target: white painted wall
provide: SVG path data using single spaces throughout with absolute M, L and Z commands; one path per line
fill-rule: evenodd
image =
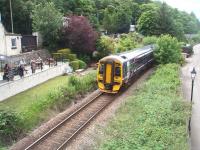
M 4 84 L 0 85 L 0 101 L 2 101 L 21 92 L 22 92 L 31 88 L 48 80 L 61 75 L 65 72 L 65 68 L 68 67 L 68 64 L 62 64 L 64 65 L 57 66 L 41 72 L 34 74 L 30 76 L 25 77 L 22 79 L 17 80 L 8 82 Z
M 21 36 L 19 35 L 12 35 L 8 34 L 10 35 L 6 35 L 6 55 L 8 56 L 17 55 L 21 53 L 22 52 L 21 45 Z M 16 41 L 16 46 L 13 47 L 12 44 L 12 39 L 15 39 Z
M 6 33 L 6 31 L 2 23 L 0 21 L 0 55 L 5 55 L 7 56 L 16 55 L 20 54 L 22 50 L 21 47 L 21 35 L 14 34 L 8 33 L 10 34 Z M 16 39 L 16 47 L 14 50 L 14 47 L 12 47 L 11 39 Z
M 42 35 L 38 32 L 34 32 L 32 35 L 37 37 L 37 45 L 38 47 L 42 47 L 43 41 Z
M 4 27 L 0 21 L 0 55 L 5 55 L 5 49 L 6 51 L 5 44 L 5 31 Z

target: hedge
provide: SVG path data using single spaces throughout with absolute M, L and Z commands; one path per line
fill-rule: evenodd
M 80 69 L 84 69 L 88 66 L 87 65 L 84 61 L 76 59 L 75 61 L 70 62 L 70 66 L 72 67 L 74 71 Z
M 60 53 L 65 54 L 70 54 L 71 52 L 71 50 L 67 48 L 63 49 L 61 49 L 56 52 Z

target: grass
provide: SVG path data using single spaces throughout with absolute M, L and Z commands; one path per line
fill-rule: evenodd
M 49 92 L 54 90 L 60 87 L 66 85 L 67 87 L 68 81 L 68 76 L 59 76 L 44 83 L 30 89 L 14 96 L 7 99 L 1 102 L 0 103 L 0 109 L 6 109 L 4 108 L 11 110 L 16 111 L 14 112 L 20 113 L 22 112 L 33 104 L 33 102 L 40 100 L 39 97 L 46 97 L 49 93 Z
M 0 143 L 4 143 L 5 145 L 12 143 L 12 141 L 17 139 L 21 134 L 26 133 L 40 124 L 44 120 L 49 119 L 50 115 L 50 112 L 56 110 L 56 112 L 61 111 L 66 108 L 67 105 L 78 95 L 83 95 L 88 92 L 96 88 L 96 71 L 92 71 L 84 76 L 63 76 L 55 78 L 24 92 L 10 98 L 0 103 Z M 15 124 L 15 126 L 11 125 Z
M 115 119 L 111 121 L 108 127 L 105 131 L 106 136 L 104 141 L 99 145 L 98 149 L 105 150 L 133 150 L 131 149 L 140 150 L 161 150 L 165 149 L 176 150 L 185 150 L 189 148 L 188 146 L 187 137 L 188 139 L 186 121 L 189 115 L 190 109 L 189 105 L 184 102 L 179 90 L 180 90 L 179 66 L 174 64 L 167 64 L 169 65 L 160 66 L 152 77 L 138 90 L 136 95 L 130 97 L 127 101 L 120 109 L 117 114 Z

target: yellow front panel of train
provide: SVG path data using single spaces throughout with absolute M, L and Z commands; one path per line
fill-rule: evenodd
M 107 64 L 106 67 L 106 81 L 105 79 L 106 83 L 111 83 L 112 81 L 111 82 L 112 78 L 112 65 L 111 64 Z

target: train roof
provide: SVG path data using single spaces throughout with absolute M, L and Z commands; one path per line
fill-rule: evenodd
M 127 60 L 129 60 L 135 58 L 140 57 L 152 52 L 153 50 L 153 45 L 148 45 L 150 46 L 146 46 L 142 48 L 135 49 L 131 51 L 129 51 L 122 53 L 120 53 L 117 55 Z
M 146 46 L 142 48 L 138 48 L 133 50 L 121 53 L 119 53 L 115 55 L 110 55 L 105 57 L 100 60 L 101 61 L 105 61 L 109 59 L 114 59 L 119 61 L 123 63 L 124 62 L 125 62 L 134 58 L 139 58 L 147 54 L 152 52 L 154 47 L 153 45 L 148 45 L 150 46 Z

